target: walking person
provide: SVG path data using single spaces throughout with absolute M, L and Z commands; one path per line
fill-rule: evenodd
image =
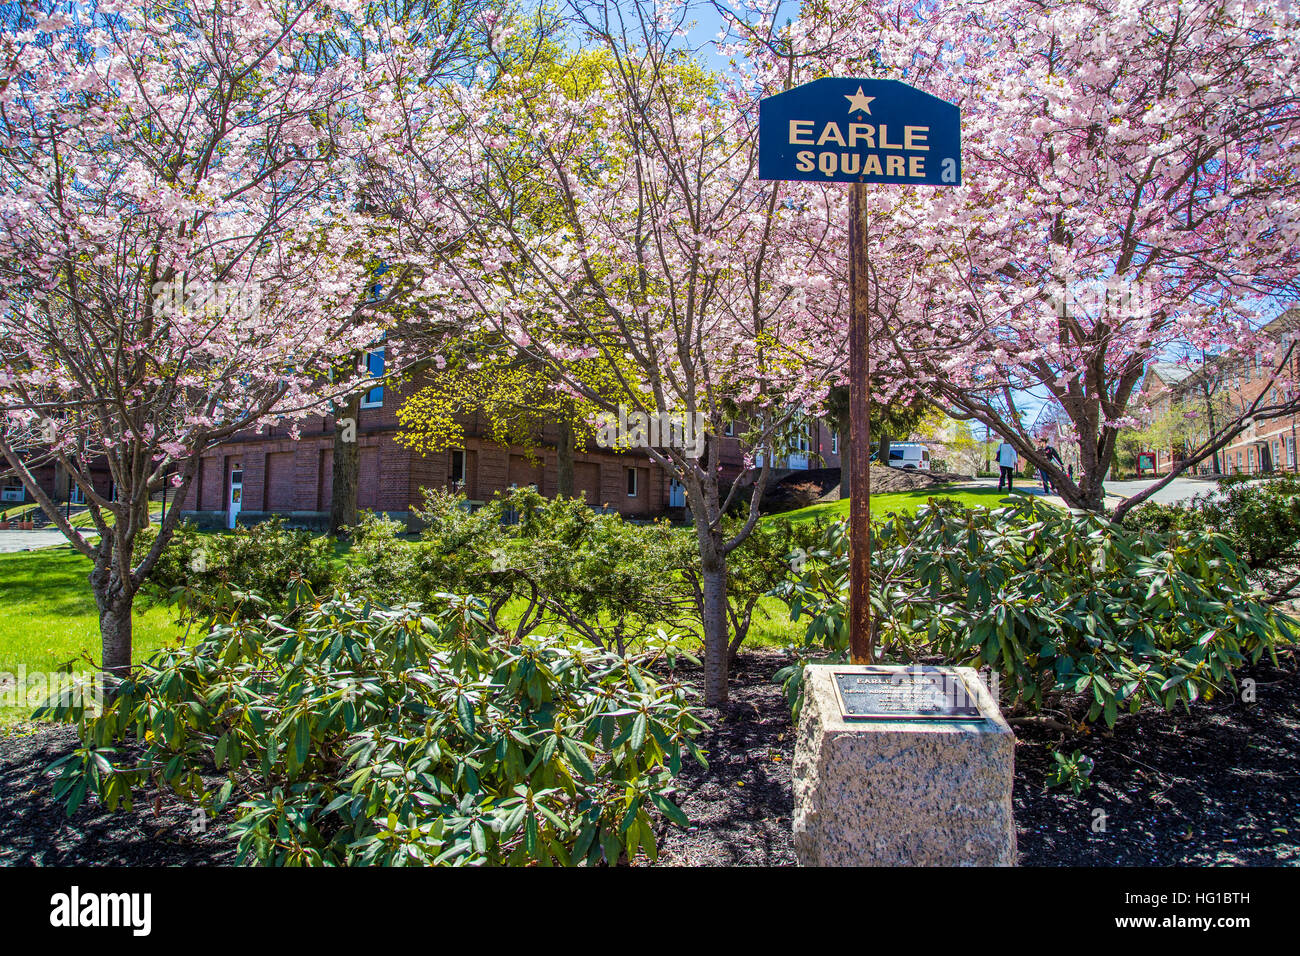
M 1013 490 L 1013 483 L 1015 471 L 1018 463 L 1018 454 L 1015 448 L 1008 442 L 1004 440 L 997 448 L 996 456 L 1000 467 L 999 492 L 1005 486 L 1008 491 Z
M 1040 452 L 1046 461 L 1055 461 L 1059 466 L 1062 462 L 1059 454 L 1045 437 L 1040 443 Z M 1050 494 L 1054 492 L 1047 472 L 1045 468 L 1039 468 L 1039 476 L 1042 483 L 1044 494 Z

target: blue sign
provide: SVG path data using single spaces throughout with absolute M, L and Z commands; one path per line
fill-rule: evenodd
M 961 184 L 960 113 L 959 107 L 896 80 L 822 78 L 760 101 L 759 178 L 765 180 L 933 185 Z

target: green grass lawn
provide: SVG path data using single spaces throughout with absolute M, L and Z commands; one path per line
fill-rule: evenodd
M 92 563 L 68 545 L 35 551 L 0 554 L 0 673 L 17 674 L 22 667 L 29 674 L 55 672 L 61 664 L 73 660 L 83 661 L 86 654 L 97 663 L 101 657 L 97 610 L 87 577 Z M 183 633 L 167 609 L 147 606 L 138 600 L 134 624 L 134 656 L 138 662 L 163 645 L 177 643 Z M 27 707 L 4 706 L 0 708 L 0 728 L 23 721 L 31 713 Z M 89 667 L 81 662 L 75 669 Z
M 941 487 L 877 495 L 871 496 L 871 513 L 878 517 L 890 513 L 913 513 L 929 499 L 940 497 L 953 500 L 964 506 L 995 508 L 1010 494 L 988 487 L 960 487 L 949 490 Z M 779 519 L 800 522 L 821 518 L 832 520 L 847 518 L 850 503 L 847 498 L 838 501 L 812 505 L 808 507 L 771 516 L 764 520 L 775 520 Z M 1026 493 L 1020 490 L 1010 493 L 1018 496 Z

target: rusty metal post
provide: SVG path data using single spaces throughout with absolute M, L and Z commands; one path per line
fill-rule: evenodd
M 850 294 L 849 363 L 850 368 L 849 401 L 851 459 L 849 463 L 851 492 L 849 528 L 850 533 L 849 632 L 851 659 L 856 664 L 873 663 L 873 634 L 871 624 L 870 589 L 871 542 L 870 537 L 870 424 L 870 346 L 868 280 L 868 226 L 866 186 L 860 182 L 850 185 L 849 232 L 849 280 Z

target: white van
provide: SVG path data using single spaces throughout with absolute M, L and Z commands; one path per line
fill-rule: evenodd
M 890 445 L 888 464 L 892 467 L 910 470 L 930 471 L 930 453 L 927 447 L 921 443 L 905 442 Z

